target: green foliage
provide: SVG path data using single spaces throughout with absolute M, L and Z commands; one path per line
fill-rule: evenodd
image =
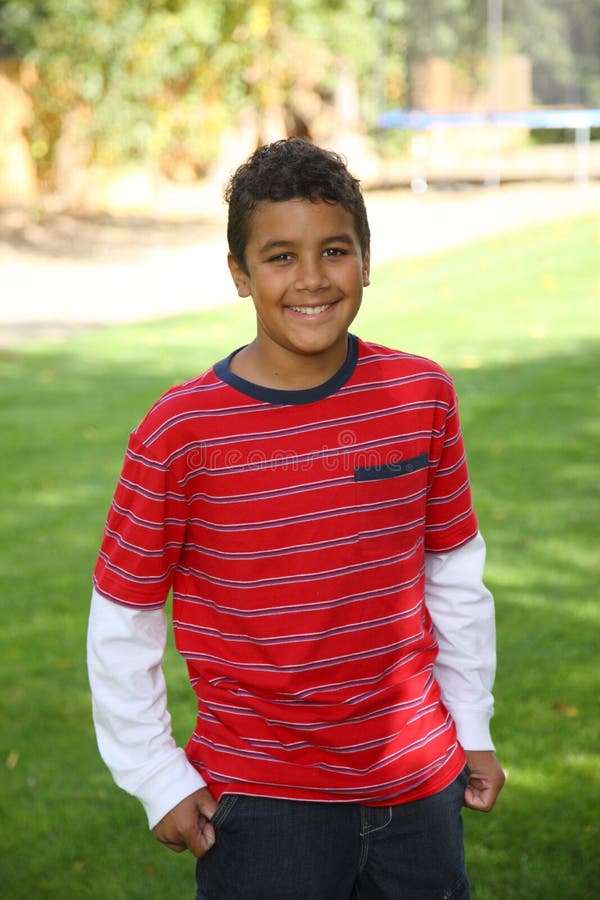
M 411 106 L 413 94 L 413 63 L 433 57 L 450 60 L 469 82 L 476 84 L 480 78 L 481 60 L 485 56 L 486 46 L 487 0 L 403 0 L 391 0 L 388 13 L 390 23 L 389 34 L 389 52 L 392 59 L 401 58 L 404 70 L 404 94 L 399 105 Z
M 245 14 L 242 3 L 200 4 L 187 0 L 167 2 L 121 2 L 117 0 L 46 0 L 32 5 L 14 0 L 0 7 L 0 17 L 7 34 L 40 74 L 33 93 L 36 106 L 38 137 L 51 150 L 60 132 L 63 117 L 77 110 L 79 128 L 92 143 L 93 157 L 104 164 L 130 160 L 156 159 L 191 140 L 195 162 L 201 167 L 215 154 L 212 105 L 222 105 L 221 94 L 240 86 L 243 70 L 243 50 L 233 37 L 232 31 Z M 217 52 L 221 44 L 240 52 L 227 55 Z M 223 110 L 218 125 L 226 117 Z M 204 141 L 197 138 L 204 131 Z
M 598 65 L 598 49 L 600 45 L 600 0 L 502 0 L 504 52 L 521 52 L 528 56 L 532 64 L 533 90 L 536 102 L 549 105 L 572 104 L 595 106 L 600 105 L 600 69 Z M 395 0 L 390 0 L 390 19 L 393 25 L 390 40 L 390 50 L 402 53 L 407 66 L 408 94 L 406 99 L 410 100 L 410 65 L 413 60 L 436 56 L 450 60 L 471 79 L 477 79 L 487 51 L 488 0 Z
M 355 330 L 364 336 L 436 358 L 452 372 L 458 387 L 476 505 L 488 548 L 487 579 L 497 600 L 499 655 L 494 732 L 499 756 L 511 775 L 493 814 L 465 813 L 467 851 L 475 899 L 593 898 L 599 879 L 598 838 L 599 746 L 597 640 L 600 618 L 597 602 L 597 417 L 599 321 L 595 313 L 598 225 L 586 218 L 534 229 L 426 259 L 406 260 L 376 269 Z M 3 403 L 0 412 L 4 501 L 0 507 L 0 581 L 2 685 L 0 700 L 0 813 L 3 829 L 0 864 L 2 898 L 44 897 L 65 900 L 165 900 L 193 895 L 193 859 L 169 853 L 148 835 L 141 806 L 114 787 L 97 754 L 90 717 L 84 646 L 91 572 L 129 430 L 168 385 L 190 377 L 250 338 L 253 327 L 251 306 L 241 303 L 155 324 L 101 329 L 67 342 L 5 353 L 0 359 Z M 180 743 L 193 727 L 193 700 L 181 661 L 170 646 L 166 663 L 170 706 Z
M 384 101 L 397 106 L 411 105 L 413 62 L 432 56 L 448 58 L 471 83 L 479 84 L 485 76 L 487 0 L 258 0 L 219 0 L 210 4 L 189 0 L 0 0 L 0 51 L 12 50 L 35 66 L 38 78 L 32 90 L 36 116 L 30 134 L 33 154 L 43 171 L 52 172 L 54 148 L 65 127 L 71 136 L 88 141 L 90 158 L 104 164 L 159 160 L 166 172 L 173 173 L 179 160 L 186 160 L 187 170 L 199 175 L 218 154 L 222 134 L 246 105 L 261 113 L 294 107 L 294 96 L 306 91 L 329 98 L 341 68 L 350 68 L 359 79 L 365 122 L 373 125 Z M 573 102 L 594 105 L 600 104 L 600 77 L 596 58 L 600 39 L 600 0 L 504 0 L 504 49 L 525 52 L 532 58 L 535 99 L 547 103 Z
M 372 65 L 376 48 L 370 36 L 372 4 L 366 0 L 330 0 L 289 0 L 283 5 L 270 0 L 224 0 L 214 3 L 199 3 L 194 0 L 43 0 L 0 0 L 0 31 L 20 55 L 35 66 L 38 76 L 33 92 L 37 118 L 31 136 L 38 149 L 36 156 L 47 168 L 67 116 L 78 134 L 90 142 L 92 158 L 106 165 L 123 161 L 152 160 L 186 156 L 199 171 L 217 155 L 219 135 L 246 103 L 259 111 L 285 107 L 298 85 L 326 93 L 333 88 L 331 61 L 333 55 L 346 59 L 363 76 Z
M 411 58 L 423 59 L 434 56 L 457 60 L 463 57 L 477 56 L 486 50 L 487 0 L 416 0 L 405 0 L 402 23 L 407 35 L 407 55 Z
M 580 104 L 592 107 L 600 106 L 600 68 L 598 64 L 598 52 L 600 45 L 600 0 L 504 0 L 506 34 L 517 49 L 529 55 L 533 65 L 533 90 L 538 103 L 554 105 L 563 104 Z

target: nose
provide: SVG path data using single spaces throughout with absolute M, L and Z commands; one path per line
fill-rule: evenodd
M 330 286 L 330 282 L 324 268 L 322 259 L 320 256 L 316 259 L 310 259 L 306 258 L 299 261 L 295 286 L 296 290 L 314 293 L 318 292 Z

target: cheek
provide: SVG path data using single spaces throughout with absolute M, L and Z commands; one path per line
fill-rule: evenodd
M 275 306 L 284 298 L 286 294 L 293 286 L 293 280 L 288 271 L 279 270 L 275 270 L 267 276 L 256 280 L 255 287 L 257 295 L 265 306 Z
M 347 293 L 356 297 L 359 302 L 362 297 L 363 289 L 368 283 L 368 274 L 360 267 L 348 274 L 345 280 L 345 288 Z
M 363 263 L 359 257 L 353 265 L 349 268 L 345 274 L 345 277 L 348 284 L 353 284 L 358 291 L 364 283 L 365 276 L 368 276 L 368 266 Z

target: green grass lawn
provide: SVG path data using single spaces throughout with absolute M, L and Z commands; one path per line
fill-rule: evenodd
M 499 655 L 494 731 L 499 757 L 511 775 L 495 811 L 487 816 L 465 811 L 466 842 L 475 899 L 572 900 L 600 893 L 600 613 L 598 607 L 598 402 L 600 394 L 599 226 L 586 218 L 526 231 L 430 258 L 387 265 L 375 271 L 355 330 L 365 337 L 436 358 L 453 374 L 458 387 L 476 505 L 489 550 L 487 580 L 496 597 Z M 193 859 L 175 855 L 153 842 L 141 806 L 114 786 L 97 753 L 90 717 L 84 650 L 91 573 L 128 432 L 165 388 L 195 374 L 252 337 L 252 307 L 241 304 L 150 325 L 97 330 L 71 341 L 3 353 L 1 360 L 2 503 L 0 507 L 1 700 L 0 705 L 0 897 L 11 900 L 39 897 L 165 900 L 193 896 Z M 166 665 L 177 738 L 185 741 L 194 721 L 194 708 L 181 663 L 170 647 Z

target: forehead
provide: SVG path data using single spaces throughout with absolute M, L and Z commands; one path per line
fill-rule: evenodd
M 321 200 L 312 201 L 304 198 L 295 198 L 287 201 L 261 201 L 256 207 L 251 215 L 248 237 L 248 245 L 258 246 L 267 241 L 288 241 L 292 243 L 303 241 L 320 241 L 344 234 L 359 244 L 357 231 L 353 215 L 338 203 L 334 203 Z

